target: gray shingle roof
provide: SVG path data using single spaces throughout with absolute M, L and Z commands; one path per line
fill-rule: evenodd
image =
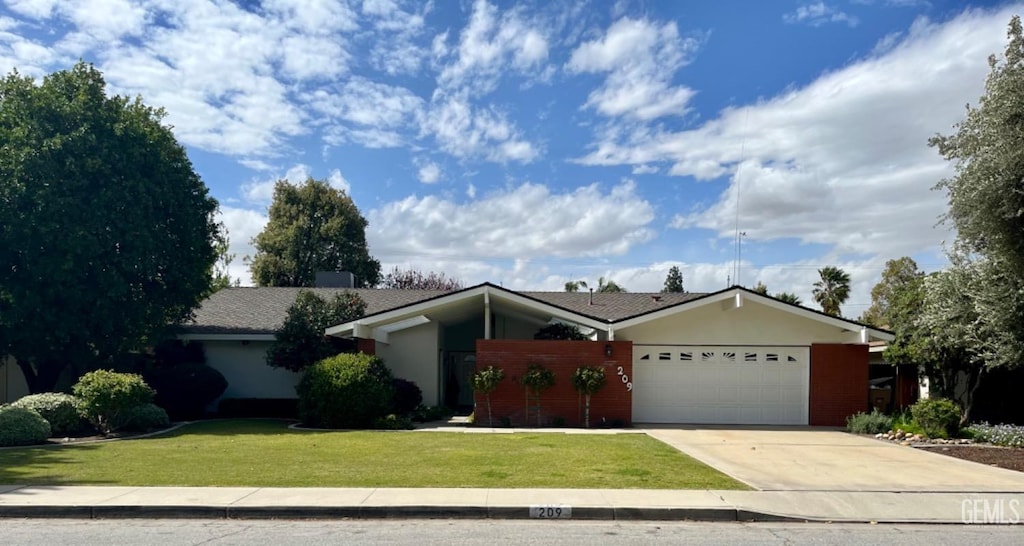
M 282 324 L 288 308 L 294 301 L 301 288 L 269 287 L 240 287 L 222 289 L 203 302 L 195 314 L 194 320 L 183 328 L 187 334 L 269 334 L 275 332 Z M 696 293 L 671 294 L 649 293 L 594 293 L 592 306 L 589 293 L 543 292 L 517 292 L 521 295 L 599 320 L 616 321 L 695 299 L 705 295 Z M 361 297 L 367 305 L 366 313 L 370 315 L 445 295 L 445 291 L 406 290 L 349 289 Z M 329 297 L 346 289 L 315 288 L 311 289 L 323 297 Z
M 238 287 L 222 289 L 203 302 L 195 314 L 193 321 L 184 327 L 186 334 L 266 334 L 275 332 L 282 324 L 289 308 L 302 288 L 278 287 Z M 366 314 L 377 313 L 445 294 L 443 291 L 407 290 L 347 289 L 359 295 L 367 305 Z M 322 297 L 328 298 L 346 289 L 324 288 L 308 288 Z
M 576 293 L 558 292 L 519 292 L 520 294 L 584 315 L 608 321 L 616 321 L 643 314 L 663 308 L 703 297 L 705 293 L 593 293 L 593 305 L 590 304 L 590 294 L 581 292 Z

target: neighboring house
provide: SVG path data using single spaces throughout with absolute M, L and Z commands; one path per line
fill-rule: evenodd
M 357 339 L 360 349 L 381 356 L 396 376 L 416 382 L 422 390 L 425 404 L 471 405 L 474 400 L 466 379 L 485 354 L 489 363 L 543 353 L 546 342 L 514 343 L 487 340 L 531 340 L 537 329 L 554 321 L 577 324 L 601 345 L 594 354 L 605 354 L 628 375 L 631 389 L 625 399 L 633 422 L 816 425 L 843 425 L 847 415 L 868 409 L 868 343 L 893 339 L 889 332 L 779 301 L 737 286 L 709 294 L 518 292 L 487 283 L 452 292 L 353 289 L 368 304 L 365 317 L 329 328 L 327 334 Z M 266 366 L 265 355 L 299 288 L 226 288 L 206 300 L 181 338 L 203 342 L 209 364 L 222 372 L 230 383 L 224 398 L 293 398 L 299 374 Z M 317 292 L 327 296 L 341 289 L 317 288 Z

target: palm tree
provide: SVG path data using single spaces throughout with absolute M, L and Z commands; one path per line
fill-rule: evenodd
M 775 294 L 774 298 L 787 303 L 798 305 L 802 305 L 801 299 L 795 294 L 787 292 L 783 292 Z
M 584 288 L 584 289 L 588 287 L 586 281 L 582 280 L 576 281 L 569 280 L 571 281 L 566 282 L 564 286 L 565 292 L 578 292 L 580 288 Z
M 827 266 L 818 270 L 821 279 L 814 283 L 813 296 L 815 301 L 821 305 L 824 313 L 834 316 L 840 316 L 840 306 L 849 298 L 850 284 L 850 276 L 840 268 L 832 266 Z
M 598 283 L 598 287 L 595 292 L 602 293 L 618 293 L 627 292 L 627 290 L 610 279 L 605 279 L 604 277 L 600 277 Z

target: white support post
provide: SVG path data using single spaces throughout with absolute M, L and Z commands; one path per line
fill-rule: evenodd
M 490 306 L 489 291 L 485 291 L 484 294 L 484 339 L 490 340 L 492 336 L 491 327 L 491 311 Z

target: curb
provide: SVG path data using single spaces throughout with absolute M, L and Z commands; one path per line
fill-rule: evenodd
M 131 519 L 377 519 L 531 519 L 530 506 L 435 506 L 419 505 L 397 506 L 317 506 L 293 507 L 180 506 L 169 505 L 149 506 L 122 506 L 110 505 L 90 506 L 25 505 L 21 506 L 0 506 L 0 518 Z M 606 507 L 574 507 L 570 519 L 582 520 L 629 521 L 779 522 L 804 522 L 812 519 L 757 512 L 736 508 Z

